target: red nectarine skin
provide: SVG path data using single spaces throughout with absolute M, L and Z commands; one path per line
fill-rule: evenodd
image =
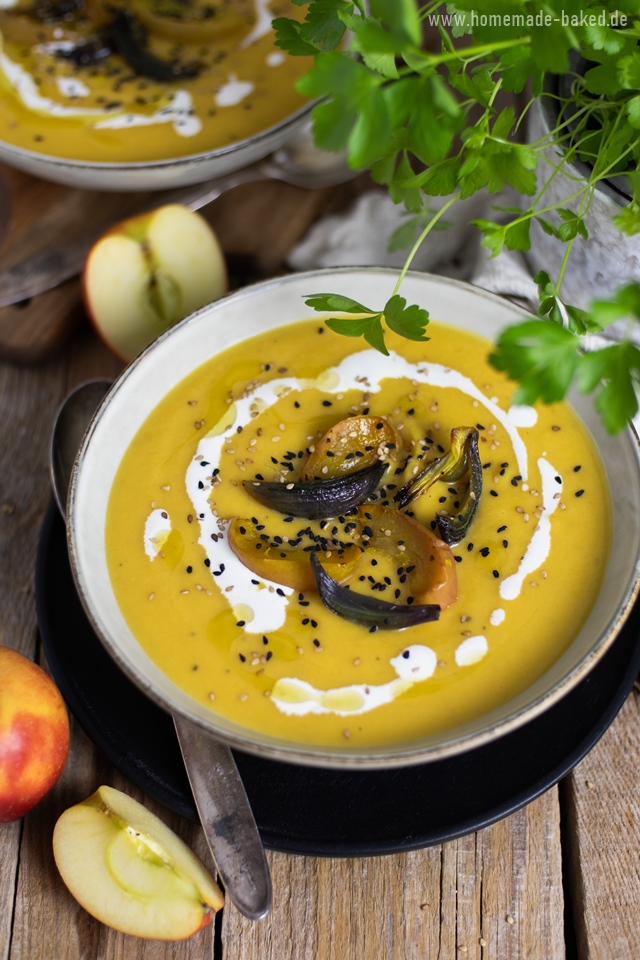
M 18 652 L 5 647 L 0 647 L 0 822 L 9 822 L 20 818 L 46 795 L 59 778 L 65 765 L 69 749 L 69 723 L 66 707 L 59 691 L 48 675 L 36 664 Z

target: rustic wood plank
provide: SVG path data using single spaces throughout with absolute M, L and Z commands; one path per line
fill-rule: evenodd
M 0 644 L 12 647 L 33 658 L 36 652 L 36 627 L 33 594 L 33 575 L 39 528 L 48 498 L 48 477 L 45 450 L 54 409 L 64 389 L 62 372 L 55 366 L 48 366 L 39 372 L 37 387 L 34 373 L 4 364 L 0 366 L 0 416 L 3 426 L 0 447 L 0 544 L 0 608 L 4 612 L 0 621 Z M 9 959 L 20 846 L 23 836 L 23 823 L 19 822 L 0 826 L 0 960 Z
M 146 796 L 113 768 L 109 761 L 103 758 L 74 724 L 71 754 L 62 778 L 45 800 L 26 817 L 15 908 L 11 960 L 85 960 L 188 960 L 213 958 L 214 929 L 212 924 L 187 941 L 171 942 L 143 939 L 123 934 L 104 925 L 89 915 L 68 892 L 58 874 L 53 857 L 51 839 L 55 822 L 64 809 L 88 796 L 99 786 L 106 783 L 134 797 L 158 815 L 204 858 L 202 831 L 166 810 Z
M 144 801 L 212 865 L 201 830 L 152 802 L 102 758 L 74 723 L 70 756 L 62 778 L 51 793 L 22 822 L 2 828 L 0 846 L 0 955 L 3 960 L 78 960 L 83 957 L 99 960 L 179 960 L 190 956 L 213 957 L 213 926 L 198 934 L 196 940 L 176 944 L 142 940 L 117 933 L 92 919 L 67 892 L 55 868 L 51 846 L 52 829 L 58 816 L 68 806 L 91 794 L 101 783 L 108 783 Z M 64 394 L 80 380 L 95 376 L 115 376 L 121 366 L 88 330 L 74 342 L 69 358 L 51 362 L 36 370 L 0 366 L 0 413 L 5 424 L 0 464 L 5 480 L 0 516 L 0 532 L 5 546 L 0 559 L 0 604 L 6 613 L 2 621 L 2 641 L 32 656 L 35 652 L 36 629 L 31 582 L 41 520 L 50 495 L 47 465 L 48 444 L 53 416 Z
M 430 957 L 505 960 L 561 960 L 565 957 L 558 800 L 555 788 L 511 817 L 484 830 L 439 847 L 387 857 L 354 860 L 302 858 L 273 853 L 269 855 L 274 885 L 274 907 L 270 916 L 253 925 L 232 909 L 225 909 L 222 926 L 223 960 L 280 960 L 286 956 L 302 960 L 355 960 L 365 955 L 381 960 L 409 960 Z
M 214 227 L 229 258 L 233 285 L 237 286 L 283 272 L 286 255 L 317 217 L 326 212 L 344 208 L 350 200 L 371 183 L 366 175 L 339 187 L 307 191 L 274 180 L 243 184 L 225 194 L 201 211 Z M 9 200 L 0 199 L 0 262 L 3 268 L 19 263 L 28 256 L 85 235 L 97 238 L 103 230 L 142 208 L 167 202 L 164 192 L 138 193 L 101 193 L 97 191 L 79 190 L 45 182 L 0 164 L 0 191 L 4 188 Z M 0 356 L 19 363 L 36 363 L 53 354 L 85 320 L 80 281 L 73 279 L 52 290 L 17 304 L 0 308 Z
M 570 866 L 574 899 L 574 921 L 581 960 L 636 960 L 640 951 L 640 792 L 639 785 L 640 755 L 640 691 L 635 687 L 618 717 L 602 739 L 565 782 L 563 797 L 566 802 L 570 851 Z

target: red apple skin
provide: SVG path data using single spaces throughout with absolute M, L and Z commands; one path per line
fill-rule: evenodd
M 20 653 L 4 646 L 0 646 L 0 824 L 20 819 L 49 792 L 61 775 L 68 756 L 70 735 L 68 714 L 60 692 L 49 676 L 36 664 Z

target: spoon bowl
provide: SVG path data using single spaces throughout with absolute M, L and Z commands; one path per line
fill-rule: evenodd
M 228 896 L 240 912 L 255 921 L 269 912 L 272 896 L 270 874 L 262 843 L 237 766 L 230 749 L 183 717 L 173 716 L 174 725 L 200 820 L 212 855 Z M 87 427 L 111 385 L 110 380 L 96 379 L 82 383 L 69 394 L 59 409 L 55 419 L 50 448 L 50 474 L 55 500 L 65 522 L 68 491 L 76 456 Z

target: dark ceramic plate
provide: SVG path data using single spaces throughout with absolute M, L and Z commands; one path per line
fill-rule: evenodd
M 442 843 L 491 824 L 523 806 L 556 783 L 579 762 L 605 732 L 622 705 L 640 669 L 640 609 L 638 604 L 612 647 L 582 683 L 548 711 L 519 730 L 460 756 L 408 768 L 380 772 L 327 770 L 290 765 L 236 752 L 236 758 L 266 847 L 290 853 L 323 856 L 365 856 L 398 852 Z M 68 559 L 64 525 L 52 500 L 42 527 L 36 573 L 37 616 L 44 648 L 52 673 L 75 717 L 92 740 L 124 775 L 167 807 L 194 821 L 197 817 L 170 716 L 143 695 L 120 671 L 93 633 L 76 593 Z

